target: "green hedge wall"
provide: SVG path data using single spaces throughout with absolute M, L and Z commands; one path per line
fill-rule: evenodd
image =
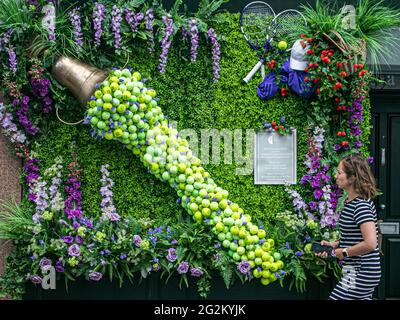
M 216 83 L 212 82 L 211 48 L 205 39 L 201 39 L 197 63 L 191 63 L 184 57 L 189 55 L 189 50 L 183 46 L 180 34 L 175 35 L 174 44 L 169 53 L 167 71 L 164 75 L 160 75 L 156 69 L 159 51 L 152 55 L 148 55 L 145 41 L 137 41 L 138 45 L 132 48 L 127 66 L 139 71 L 148 81 L 146 85 L 155 89 L 160 99 L 160 105 L 169 119 L 177 121 L 178 129 L 192 128 L 199 132 L 201 128 L 233 129 L 256 129 L 261 127 L 264 121 L 273 121 L 285 116 L 289 125 L 297 128 L 298 144 L 298 181 L 305 172 L 303 163 L 307 152 L 307 138 L 305 125 L 310 108 L 307 102 L 300 99 L 294 95 L 265 102 L 259 99 L 256 93 L 256 88 L 261 78 L 258 73 L 247 86 L 241 80 L 258 60 L 239 31 L 239 14 L 227 14 L 225 23 L 215 28 L 222 40 L 221 79 Z M 130 215 L 138 218 L 145 217 L 174 220 L 183 210 L 176 202 L 177 196 L 167 183 L 161 183 L 148 174 L 138 159 L 131 152 L 120 145 L 105 140 L 97 141 L 91 137 L 89 125 L 66 126 L 54 118 L 38 141 L 40 145 L 34 148 L 42 162 L 42 169 L 51 166 L 56 156 L 61 155 L 64 159 L 65 180 L 67 172 L 66 168 L 71 159 L 70 144 L 75 140 L 78 159 L 83 168 L 82 183 L 84 213 L 88 215 L 100 215 L 100 166 L 106 163 L 110 164 L 111 177 L 114 181 L 114 204 L 121 215 Z M 264 223 L 275 213 L 291 208 L 291 203 L 283 186 L 257 186 L 253 184 L 254 175 L 240 176 L 235 174 L 236 164 L 204 165 L 217 184 L 230 192 L 230 199 L 236 202 L 247 212 Z M 68 99 L 61 103 L 61 116 L 67 120 L 76 120 L 83 117 L 84 110 L 73 101 Z M 364 143 L 368 140 L 370 119 L 369 105 L 365 104 Z M 93 56 L 93 63 L 102 67 L 113 67 L 100 59 L 103 52 Z M 128 56 L 116 57 L 115 67 L 123 67 L 127 62 Z

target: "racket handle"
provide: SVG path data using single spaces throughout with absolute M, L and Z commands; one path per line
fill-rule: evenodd
M 265 66 L 266 65 L 262 64 L 261 69 L 262 80 L 264 80 L 264 79 L 266 75 L 265 70 Z
M 263 64 L 261 61 L 259 61 L 248 74 L 243 80 L 244 82 L 248 83 L 250 80 Z

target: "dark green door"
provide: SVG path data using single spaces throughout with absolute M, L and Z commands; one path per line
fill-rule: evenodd
M 376 202 L 378 213 L 378 218 L 384 222 L 380 224 L 382 235 L 382 246 L 383 256 L 381 256 L 382 266 L 382 276 L 381 283 L 378 289 L 377 297 L 380 299 L 400 299 L 400 236 L 399 232 L 400 218 L 400 95 L 396 93 L 388 94 L 372 94 L 371 97 L 373 129 L 371 140 L 370 150 L 375 159 L 373 166 L 374 173 L 378 183 L 379 188 L 383 194 L 377 198 Z

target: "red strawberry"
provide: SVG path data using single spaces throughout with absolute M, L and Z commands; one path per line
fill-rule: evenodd
M 307 77 L 305 77 L 304 80 L 305 82 L 309 82 L 309 78 Z
M 304 71 L 307 72 L 310 70 L 307 68 L 305 68 Z
M 276 122 L 275 121 L 270 124 L 274 127 L 276 126 Z
M 347 73 L 343 71 L 344 72 L 341 72 L 340 76 L 345 77 L 347 76 Z

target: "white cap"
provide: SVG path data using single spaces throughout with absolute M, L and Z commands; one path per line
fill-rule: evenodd
M 301 40 L 297 40 L 293 45 L 291 51 L 290 64 L 290 68 L 294 70 L 299 70 L 303 71 L 307 67 L 308 63 L 306 55 L 307 50 L 309 50 L 310 46 L 305 41 Z

